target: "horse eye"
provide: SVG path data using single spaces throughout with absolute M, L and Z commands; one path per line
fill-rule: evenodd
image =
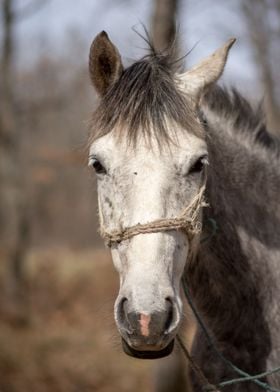
M 189 171 L 189 174 L 199 173 L 203 170 L 204 166 L 208 164 L 208 157 L 205 155 L 196 160 L 196 161 L 191 167 Z
M 90 164 L 95 170 L 97 174 L 106 174 L 106 170 L 102 164 L 101 165 L 100 161 L 95 158 L 93 158 L 90 163 Z

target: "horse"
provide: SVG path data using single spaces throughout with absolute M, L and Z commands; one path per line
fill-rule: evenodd
M 89 72 L 92 83 L 99 96 L 99 103 L 92 116 L 88 165 L 96 171 L 101 235 L 110 248 L 114 265 L 120 276 L 120 288 L 114 307 L 114 315 L 125 353 L 137 358 L 154 359 L 170 355 L 183 318 L 181 281 L 185 281 L 194 304 L 219 352 L 236 366 L 251 375 L 259 374 L 280 365 L 279 309 L 280 287 L 280 269 L 277 264 L 280 258 L 280 206 L 279 201 L 280 179 L 279 148 L 267 131 L 259 110 L 255 110 L 236 92 L 228 92 L 216 84 L 222 74 L 231 48 L 236 39 L 231 39 L 211 55 L 186 72 L 179 73 L 177 64 L 169 53 L 158 53 L 150 44 L 150 53 L 124 69 L 119 51 L 103 30 L 92 42 L 89 58 Z M 198 326 L 190 354 L 211 385 L 236 377 L 235 371 L 216 354 L 208 343 L 203 328 Z M 262 391 L 260 384 L 250 381 L 226 386 L 228 391 Z M 280 386 L 279 372 L 260 379 L 276 388 Z M 193 392 L 199 392 L 202 387 L 196 373 L 190 369 Z

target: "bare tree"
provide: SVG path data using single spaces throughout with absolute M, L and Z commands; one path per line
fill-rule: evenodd
M 14 78 L 13 61 L 15 44 L 14 37 L 14 28 L 15 16 L 13 10 L 13 0 L 3 0 L 1 4 L 1 8 L 3 32 L 3 38 L 1 58 L 0 87 L 0 185 L 0 252 L 1 262 L 4 266 L 4 271 L 3 284 L 10 300 L 10 305 L 9 312 L 12 308 L 15 317 L 21 320 L 25 317 L 25 309 L 24 305 L 25 301 L 24 288 L 23 265 L 27 243 L 28 233 L 28 228 L 23 188 L 24 176 L 21 163 L 20 140 L 20 125 L 17 119 L 17 109 L 13 82 Z
M 273 71 L 273 60 L 277 54 L 273 50 L 273 43 L 276 39 L 279 43 L 280 37 L 280 29 L 275 29 L 272 22 L 271 17 L 273 12 L 273 18 L 278 20 L 278 24 L 274 23 L 274 25 L 280 26 L 280 4 L 278 0 L 273 1 L 263 0 L 244 0 L 242 3 L 242 8 L 245 19 L 247 23 L 255 59 L 255 62 L 259 70 L 260 77 L 265 93 L 266 112 L 268 113 L 268 121 L 272 130 L 276 131 L 279 123 L 279 101 L 277 95 L 277 90 L 276 86 L 278 81 Z M 279 58 L 274 60 L 278 63 Z

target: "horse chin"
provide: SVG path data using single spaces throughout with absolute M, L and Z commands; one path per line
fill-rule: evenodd
M 164 348 L 160 350 L 156 351 L 143 351 L 137 350 L 133 348 L 122 338 L 122 346 L 125 353 L 130 356 L 135 358 L 144 359 L 157 359 L 165 357 L 171 354 L 173 350 L 174 346 L 174 339 Z

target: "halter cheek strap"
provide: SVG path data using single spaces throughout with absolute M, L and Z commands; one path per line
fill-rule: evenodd
M 99 204 L 100 224 L 100 233 L 106 244 L 109 247 L 140 234 L 155 233 L 174 230 L 181 230 L 189 237 L 189 241 L 193 241 L 193 239 L 201 234 L 202 226 L 199 219 L 201 208 L 207 206 L 204 199 L 205 185 L 205 180 L 197 195 L 193 199 L 189 205 L 182 210 L 178 217 L 174 218 L 166 218 L 160 219 L 144 224 L 139 224 L 118 230 L 107 231 L 104 225 L 104 222 L 101 210 Z

